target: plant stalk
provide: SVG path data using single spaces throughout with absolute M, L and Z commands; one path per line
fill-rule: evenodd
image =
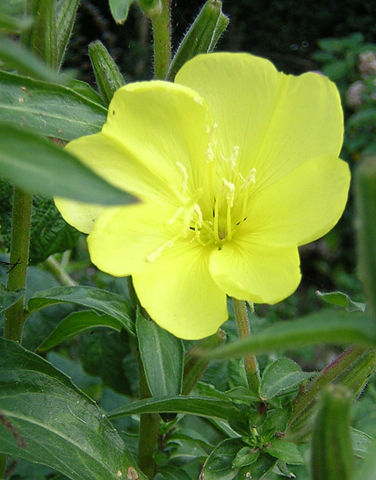
M 316 398 L 319 392 L 323 390 L 330 383 L 338 377 L 354 362 L 366 351 L 366 347 L 351 346 L 323 370 L 311 382 L 303 391 L 301 391 L 294 401 L 292 413 L 289 424 L 292 424 L 310 405 Z
M 7 456 L 4 454 L 0 454 L 0 480 L 5 480 L 5 474 L 6 468 Z
M 139 444 L 138 442 L 138 464 L 140 468 L 149 478 L 153 478 L 155 474 L 155 470 L 156 466 L 154 458 L 158 443 L 158 438 L 160 418 L 159 414 L 141 414 L 140 417 Z M 145 375 L 141 360 L 140 358 L 138 359 L 140 372 L 140 398 L 147 398 L 151 396 L 151 394 L 147 384 Z
M 154 14 L 151 18 L 153 33 L 154 63 L 154 75 L 156 79 L 166 79 L 171 60 L 171 19 L 170 15 L 171 7 L 171 0 L 161 0 L 161 8 L 159 12 Z
M 76 286 L 78 285 L 76 281 L 72 279 L 70 275 L 66 272 L 62 265 L 52 256 L 50 256 L 45 260 L 45 264 L 48 269 L 59 282 L 61 285 L 68 286 Z
M 10 255 L 10 268 L 8 276 L 7 287 L 8 291 L 15 291 L 26 288 L 26 276 L 29 252 L 31 211 L 32 201 L 32 196 L 15 186 L 14 192 L 12 216 L 11 246 Z M 24 310 L 24 296 L 23 296 L 5 312 L 4 331 L 5 338 L 20 342 L 22 338 L 22 332 L 25 319 Z
M 246 302 L 244 301 L 233 298 L 234 311 L 238 329 L 239 337 L 240 339 L 245 338 L 249 338 L 251 335 L 251 331 L 248 316 Z M 249 354 L 244 355 L 244 364 L 249 387 L 252 391 L 258 394 L 260 380 L 258 364 L 255 355 Z

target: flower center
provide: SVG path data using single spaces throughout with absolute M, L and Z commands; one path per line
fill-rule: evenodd
M 212 245 L 221 250 L 224 243 L 232 240 L 235 234 L 247 220 L 248 203 L 251 191 L 256 181 L 256 168 L 251 168 L 245 176 L 241 173 L 238 160 L 239 152 L 239 146 L 233 146 L 229 157 L 214 155 L 217 145 L 209 145 L 207 153 L 207 175 L 202 180 L 202 185 L 196 186 L 194 193 L 190 188 L 190 179 L 186 167 L 180 162 L 176 162 L 176 166 L 181 173 L 182 180 L 180 185 L 176 190 L 176 194 L 181 204 L 167 222 L 168 226 L 177 225 L 176 234 L 157 249 L 149 254 L 145 259 L 149 262 L 154 262 L 162 255 L 164 251 L 171 248 L 177 240 L 185 239 L 190 242 L 197 242 L 204 247 Z

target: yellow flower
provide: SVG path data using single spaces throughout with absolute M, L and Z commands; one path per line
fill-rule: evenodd
M 301 280 L 298 247 L 322 236 L 335 225 L 342 213 L 347 199 L 350 177 L 348 165 L 338 158 L 343 138 L 343 115 L 336 86 L 322 75 L 310 72 L 297 77 L 281 73 L 267 60 L 247 54 L 216 53 L 197 56 L 182 67 L 174 83 L 159 81 L 140 82 L 126 85 L 116 92 L 109 108 L 108 119 L 100 133 L 72 141 L 67 148 L 100 175 L 115 185 L 138 196 L 142 202 L 129 206 L 103 208 L 60 199 L 55 202 L 67 222 L 89 235 L 88 243 L 91 259 L 98 268 L 115 276 L 132 275 L 135 288 L 141 303 L 157 323 L 177 336 L 188 339 L 197 339 L 213 334 L 227 318 L 226 295 L 258 303 L 276 303 L 294 292 Z

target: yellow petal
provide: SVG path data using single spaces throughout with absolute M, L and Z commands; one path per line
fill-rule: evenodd
M 142 165 L 163 181 L 165 185 L 179 196 L 183 196 L 201 186 L 201 182 L 207 168 L 205 160 L 208 145 L 211 123 L 206 104 L 197 93 L 186 87 L 162 81 L 152 81 L 128 84 L 117 91 L 109 107 L 109 112 L 107 121 L 103 128 L 103 133 L 114 139 L 125 147 L 128 152 Z
M 343 132 L 343 118 L 339 95 L 334 84 L 325 77 L 315 73 L 307 73 L 298 77 L 279 73 L 268 60 L 247 54 L 216 53 L 207 55 L 201 55 L 186 63 L 176 76 L 176 82 L 190 87 L 198 92 L 205 100 L 217 125 L 217 129 L 220 155 L 229 159 L 235 146 L 239 153 L 238 159 L 242 173 L 246 176 L 251 168 L 255 168 L 258 187 L 274 182 L 310 158 L 326 154 L 338 156 L 342 144 Z
M 264 303 L 273 304 L 284 299 L 293 293 L 299 284 L 301 277 L 299 266 L 299 256 L 297 248 L 273 248 L 264 246 L 244 239 L 223 244 L 222 250 L 217 250 L 212 253 L 209 266 L 210 271 L 217 284 L 229 295 L 238 299 L 250 301 L 256 303 Z
M 66 147 L 67 150 L 76 156 L 86 165 L 110 183 L 141 198 L 147 198 L 156 202 L 167 201 L 168 197 L 168 185 L 160 175 L 156 175 L 141 162 L 138 157 L 133 155 L 131 151 L 122 143 L 102 132 L 88 136 L 81 137 L 70 142 Z
M 90 233 L 98 216 L 107 208 L 102 206 L 73 201 L 68 199 L 55 197 L 54 199 L 56 207 L 57 207 L 65 221 L 83 233 Z
M 133 277 L 134 286 L 141 303 L 151 316 L 158 324 L 178 337 L 186 339 L 200 339 L 215 333 L 219 327 L 227 318 L 226 295 L 214 282 L 208 270 L 209 251 L 199 245 L 186 242 L 182 244 L 178 242 L 162 257 L 141 273 L 136 273 Z
M 347 199 L 350 181 L 350 173 L 347 163 L 337 158 L 323 156 L 306 162 L 288 175 L 268 188 L 255 192 L 250 201 L 247 221 L 242 226 L 241 235 L 247 235 L 259 243 L 278 246 L 284 246 L 303 245 L 319 238 L 329 231 L 336 224 L 343 212 Z
M 176 234 L 175 230 L 179 229 L 178 222 L 168 223 L 173 214 L 167 207 L 161 209 L 148 203 L 107 209 L 97 220 L 93 229 L 88 238 L 89 251 L 92 262 L 101 270 L 114 276 L 126 276 L 142 270 L 150 266 L 149 258 L 153 258 L 168 247 L 170 241 Z

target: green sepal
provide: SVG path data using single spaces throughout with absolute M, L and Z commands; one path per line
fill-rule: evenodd
M 352 399 L 352 395 L 350 391 L 341 385 L 332 385 L 324 393 L 321 401 L 321 405 L 317 415 L 313 429 L 311 467 L 313 480 L 351 480 L 353 472 L 353 453 L 351 441 L 350 418 L 350 412 Z
M 56 18 L 56 4 L 55 0 L 39 0 L 36 7 L 33 25 L 30 32 L 30 47 L 51 69 L 56 70 L 58 65 L 57 52 L 57 41 Z
M 358 256 L 360 275 L 363 282 L 369 305 L 369 311 L 376 321 L 376 220 L 376 156 L 369 156 L 362 161 L 355 174 L 356 208 L 356 218 L 358 249 Z
M 89 46 L 89 55 L 98 88 L 102 96 L 106 101 L 109 104 L 116 90 L 123 86 L 126 82 L 114 60 L 104 45 L 99 40 L 92 42 Z
M 179 69 L 189 60 L 198 54 L 211 52 L 215 47 L 221 35 L 227 27 L 229 20 L 222 12 L 222 2 L 218 0 L 208 0 L 204 5 L 193 23 L 184 37 L 172 61 L 167 76 L 168 80 L 173 80 Z
M 184 360 L 184 368 L 182 394 L 186 395 L 191 392 L 191 391 L 197 383 L 205 371 L 210 361 L 198 355 L 198 351 L 204 349 L 210 349 L 218 347 L 223 344 L 226 338 L 226 333 L 220 329 L 215 334 L 195 344 L 186 354 Z
M 129 9 L 131 5 L 133 2 L 133 0 L 109 0 L 109 5 L 111 13 L 111 14 L 113 18 L 117 24 L 123 24 L 126 20 L 128 16 Z
M 63 62 L 65 52 L 68 45 L 69 41 L 75 21 L 76 17 L 77 10 L 80 0 L 60 0 L 57 5 L 56 12 L 56 56 L 57 68 L 59 69 Z

